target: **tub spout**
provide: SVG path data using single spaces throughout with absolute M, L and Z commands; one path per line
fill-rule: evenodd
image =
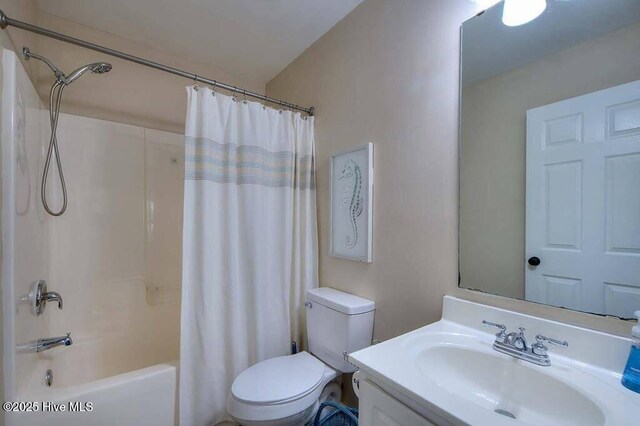
M 55 337 L 51 338 L 38 339 L 36 343 L 36 352 L 41 352 L 55 347 L 64 345 L 65 346 L 69 346 L 73 344 L 71 337 L 70 338 L 71 333 L 67 333 L 66 336 Z
M 68 346 L 72 345 L 71 333 L 68 333 L 64 336 L 38 339 L 24 345 L 19 345 L 17 349 L 20 352 L 42 352 L 53 348 L 59 346 Z

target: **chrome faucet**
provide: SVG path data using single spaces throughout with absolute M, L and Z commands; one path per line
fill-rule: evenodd
M 69 346 L 73 344 L 71 337 L 70 338 L 71 333 L 68 333 L 64 336 L 50 338 L 38 339 L 36 342 L 36 352 L 45 351 L 55 347 L 64 345 L 65 346 Z
M 68 346 L 72 345 L 71 333 L 68 333 L 64 336 L 38 339 L 29 343 L 23 345 L 19 345 L 17 349 L 20 352 L 42 352 L 53 348 L 59 346 Z
M 53 292 L 49 291 L 47 292 L 42 294 L 41 301 L 45 303 L 50 302 L 57 302 L 58 304 L 58 309 L 62 310 L 63 308 L 63 300 L 60 294 L 56 292 Z
M 483 320 L 481 324 L 498 328 L 500 331 L 496 334 L 496 338 L 493 344 L 493 348 L 497 351 L 534 364 L 542 366 L 549 366 L 551 363 L 548 353 L 548 348 L 545 343 L 556 345 L 562 347 L 568 347 L 568 342 L 547 337 L 540 334 L 536 335 L 536 343 L 529 347 L 525 334 L 525 328 L 519 327 L 519 332 L 506 333 L 507 328 L 504 324 L 499 324 Z
M 512 332 L 508 334 L 504 340 L 504 343 L 514 347 L 519 350 L 525 351 L 529 349 L 526 338 L 524 334 L 525 328 L 519 326 L 519 332 Z
M 44 312 L 47 302 L 57 302 L 58 309 L 63 310 L 63 301 L 62 297 L 58 292 L 48 291 L 46 281 L 40 280 L 33 283 L 29 294 L 21 298 L 21 302 L 30 304 L 32 313 L 36 316 L 40 316 Z

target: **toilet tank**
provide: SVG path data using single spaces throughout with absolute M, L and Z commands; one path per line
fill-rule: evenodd
M 327 287 L 322 287 L 307 291 L 306 317 L 309 351 L 318 358 L 335 369 L 343 373 L 355 372 L 356 368 L 344 360 L 344 352 L 349 353 L 356 351 L 371 345 L 372 339 L 375 305 L 373 301 Z

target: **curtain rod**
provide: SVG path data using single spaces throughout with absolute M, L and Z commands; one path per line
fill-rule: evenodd
M 11 26 L 82 47 L 96 51 L 145 66 L 156 69 L 196 81 L 227 90 L 270 103 L 307 113 L 308 115 L 313 116 L 315 111 L 314 107 L 307 108 L 273 98 L 231 85 L 214 80 L 202 77 L 196 74 L 158 63 L 139 57 L 115 50 L 83 40 L 72 37 L 21 21 L 10 18 L 0 9 L 0 28 L 4 29 Z

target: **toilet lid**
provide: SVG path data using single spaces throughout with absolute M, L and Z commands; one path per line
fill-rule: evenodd
M 248 403 L 263 404 L 281 402 L 303 396 L 314 390 L 320 384 L 324 370 L 324 364 L 320 361 L 306 352 L 301 352 L 297 354 L 269 359 L 256 364 L 244 371 L 235 380 L 231 389 L 234 397 Z

